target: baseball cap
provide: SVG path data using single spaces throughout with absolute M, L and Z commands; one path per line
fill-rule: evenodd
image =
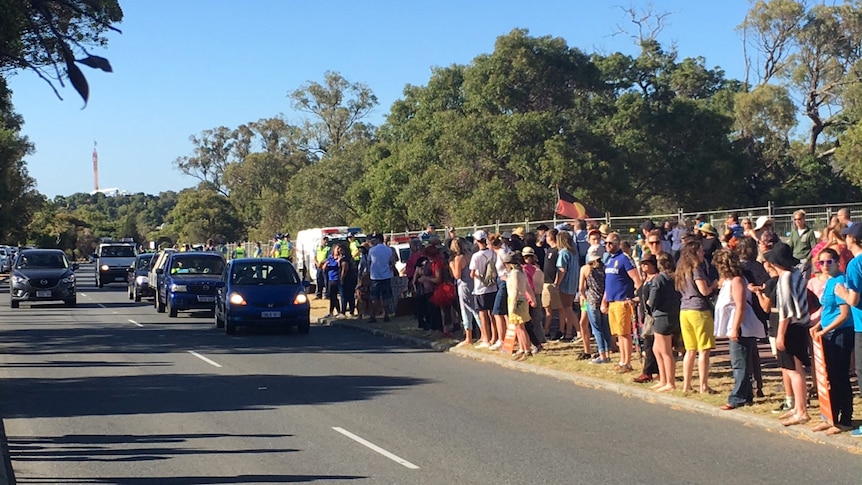
M 768 216 L 764 215 L 759 217 L 758 217 L 755 224 L 754 229 L 756 231 L 761 229 L 770 222 L 771 222 L 771 220 Z
M 858 223 L 855 223 L 841 230 L 841 235 L 844 236 L 849 235 L 853 236 L 856 240 L 862 240 L 862 224 Z
M 486 241 L 488 236 L 486 231 L 482 230 L 478 230 L 473 233 L 473 239 L 476 241 Z

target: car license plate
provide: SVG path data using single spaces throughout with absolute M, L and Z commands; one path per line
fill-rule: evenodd
M 39 298 L 50 298 L 52 295 L 52 291 L 48 290 L 44 291 L 36 291 L 36 297 Z
M 215 300 L 215 296 L 199 295 L 198 296 L 197 298 L 198 302 L 214 302 Z
M 265 312 L 261 312 L 261 318 L 280 318 L 281 316 L 281 312 L 279 311 L 263 311 Z

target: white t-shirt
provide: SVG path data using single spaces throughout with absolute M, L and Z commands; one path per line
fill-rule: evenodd
M 369 264 L 369 272 L 371 280 L 385 280 L 392 278 L 391 264 L 394 259 L 394 254 L 390 248 L 384 244 L 376 244 L 370 248 L 368 252 Z
M 485 286 L 482 281 L 488 264 L 494 264 L 491 260 L 494 254 L 492 250 L 486 248 L 486 249 L 475 252 L 471 257 L 469 269 L 475 273 L 473 294 L 478 295 L 482 294 L 493 293 L 498 290 L 496 283 L 490 286 Z

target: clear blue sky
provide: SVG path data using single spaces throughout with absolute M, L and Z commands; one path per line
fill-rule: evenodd
M 527 2 L 514 0 L 404 2 L 400 1 L 214 0 L 120 0 L 125 18 L 106 50 L 92 52 L 110 59 L 115 73 L 107 74 L 84 67 L 91 89 L 90 105 L 82 111 L 80 97 L 69 87 L 60 91 L 65 100 L 60 102 L 44 82 L 26 71 L 10 78 L 15 108 L 25 119 L 24 132 L 36 146 L 36 153 L 25 160 L 40 192 L 50 197 L 92 191 L 92 141 L 98 140 L 100 187 L 152 194 L 194 186 L 197 181 L 173 168 L 175 158 L 192 154 L 189 136 L 220 126 L 232 127 L 280 114 L 296 122 L 300 114 L 293 112 L 286 94 L 308 81 L 322 81 L 325 70 L 338 71 L 349 81 L 366 83 L 381 101 L 370 121 L 379 125 L 406 84 L 427 85 L 432 67 L 468 63 L 478 55 L 492 52 L 496 38 L 516 28 L 527 28 L 533 36 L 553 35 L 586 52 L 638 54 L 633 41 L 625 35 L 613 35 L 620 26 L 635 31 L 618 5 L 646 8 L 649 2 L 567 0 Z M 666 46 L 675 41 L 682 57 L 704 56 L 709 67 L 721 66 L 729 77 L 743 77 L 742 41 L 735 31 L 750 5 L 746 0 L 728 0 L 724 2 L 654 0 L 655 11 L 672 13 L 659 39 Z

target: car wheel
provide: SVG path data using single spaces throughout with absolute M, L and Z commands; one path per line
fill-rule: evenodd
M 236 325 L 225 321 L 224 324 L 225 329 L 225 333 L 228 335 L 234 335 L 236 332 Z
M 297 329 L 300 334 L 308 334 L 310 331 L 310 322 L 306 322 L 299 325 L 298 325 Z
M 157 295 L 156 302 L 156 311 L 159 313 L 164 313 L 165 311 L 165 306 L 158 298 L 158 296 Z
M 168 298 L 165 304 L 168 311 L 168 314 L 170 318 L 172 318 L 177 317 L 178 313 L 177 309 L 172 305 L 170 303 L 170 299 Z
M 64 299 L 64 303 L 66 307 L 75 307 L 76 305 L 76 298 L 71 298 L 73 299 L 65 300 Z
M 15 300 L 11 300 L 10 303 L 10 307 L 14 309 L 19 308 L 19 301 Z
M 214 323 L 216 328 L 223 328 L 225 324 L 224 323 L 223 319 L 220 318 L 218 310 L 214 310 Z

